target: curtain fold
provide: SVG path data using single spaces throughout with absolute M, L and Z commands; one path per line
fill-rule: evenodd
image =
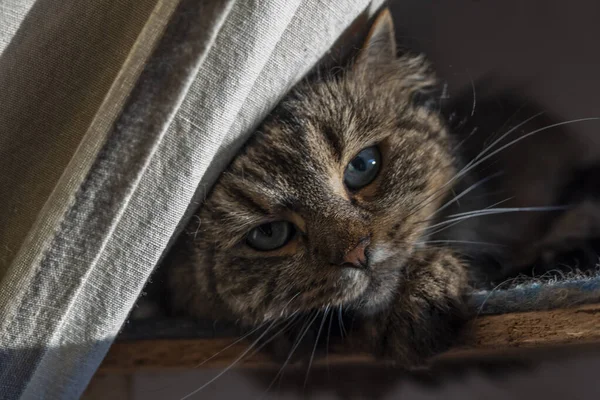
M 188 0 L 86 0 L 38 0 L 27 7 L 19 0 L 0 0 L 0 21 L 13 21 L 0 27 L 0 257 L 0 398 L 78 398 L 122 325 L 152 271 L 187 212 L 199 204 L 206 191 L 258 123 L 291 86 L 304 76 L 323 56 L 356 19 L 373 11 L 381 2 L 320 0 L 210 1 Z

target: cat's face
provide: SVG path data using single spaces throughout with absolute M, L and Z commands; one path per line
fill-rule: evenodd
M 421 59 L 384 57 L 375 45 L 363 51 L 356 66 L 342 74 L 300 87 L 285 99 L 247 143 L 245 148 L 221 176 L 199 213 L 200 229 L 194 240 L 195 275 L 188 275 L 189 290 L 211 291 L 238 317 L 256 322 L 281 316 L 296 310 L 305 311 L 339 305 L 373 311 L 391 300 L 405 261 L 414 249 L 449 187 L 447 183 L 455 171 L 445 126 L 437 114 L 416 105 L 411 100 L 416 92 L 433 81 Z M 382 33 L 376 31 L 369 40 Z

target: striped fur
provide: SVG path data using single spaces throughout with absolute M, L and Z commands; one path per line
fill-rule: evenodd
M 431 214 L 439 207 L 450 187 L 447 183 L 457 170 L 445 124 L 439 114 L 414 102 L 415 96 L 435 84 L 435 78 L 423 57 L 408 56 L 396 57 L 389 16 L 385 11 L 376 23 L 365 47 L 352 67 L 300 85 L 274 110 L 222 175 L 190 226 L 191 235 L 184 235 L 174 250 L 169 272 L 174 306 L 179 311 L 196 316 L 237 319 L 252 324 L 285 317 L 296 311 L 303 312 L 341 306 L 363 317 L 374 350 L 411 365 L 436 349 L 437 336 L 454 326 L 467 280 L 462 263 L 447 250 L 421 250 L 416 246 Z M 344 187 L 343 173 L 349 161 L 361 150 L 372 145 L 378 145 L 383 157 L 381 171 L 372 184 L 352 194 Z M 258 252 L 245 245 L 245 237 L 251 229 L 263 223 L 282 219 L 292 221 L 302 233 L 282 248 L 271 252 Z M 368 253 L 372 264 L 366 271 L 329 264 L 331 255 L 351 248 L 357 239 L 368 235 L 372 238 Z

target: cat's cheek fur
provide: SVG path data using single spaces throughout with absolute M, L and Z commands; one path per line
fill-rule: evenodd
M 373 247 L 373 248 L 369 253 L 369 260 L 372 265 L 376 265 L 385 261 L 392 257 L 395 253 L 390 245 L 386 244 L 380 244 L 382 245 L 377 245 Z
M 450 250 L 438 249 L 416 254 L 407 262 L 404 272 L 399 280 L 393 300 L 387 309 L 366 318 L 362 329 L 373 352 L 378 357 L 395 362 L 399 366 L 408 368 L 424 365 L 428 358 L 447 349 L 456 342 L 459 333 L 468 317 L 465 299 L 468 289 L 467 272 L 463 264 Z

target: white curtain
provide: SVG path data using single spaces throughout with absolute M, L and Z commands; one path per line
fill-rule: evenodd
M 0 399 L 78 398 L 112 343 L 146 281 L 188 211 L 197 206 L 206 191 L 249 134 L 283 94 L 318 62 L 344 33 L 352 33 L 352 23 L 366 20 L 382 1 L 346 0 L 0 0 Z

